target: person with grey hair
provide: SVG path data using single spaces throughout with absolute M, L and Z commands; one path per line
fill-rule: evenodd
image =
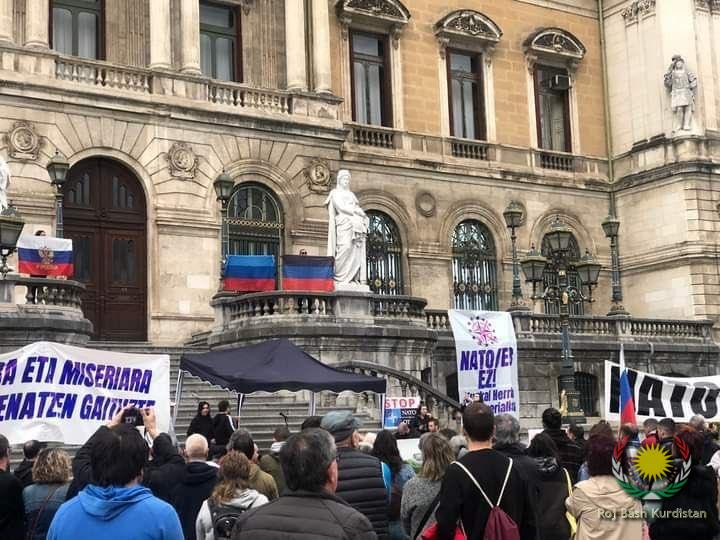
M 279 499 L 241 516 L 233 532 L 232 540 L 278 540 L 298 537 L 355 540 L 371 540 L 377 538 L 369 519 L 335 495 L 338 483 L 337 449 L 332 436 L 325 429 L 310 428 L 291 436 L 280 451 L 279 456 L 288 489 Z
M 457 460 L 458 459 L 464 456 L 467 451 L 467 442 L 466 438 L 462 435 L 456 435 L 451 438 L 449 443 Z
M 707 428 L 706 419 L 700 415 L 695 415 L 689 420 L 689 425 L 692 427 L 703 436 L 702 465 L 709 465 L 713 457 L 720 448 Z

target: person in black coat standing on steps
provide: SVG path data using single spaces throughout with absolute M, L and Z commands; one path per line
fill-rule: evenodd
M 215 441 L 215 445 L 218 447 L 225 447 L 229 441 L 236 428 L 235 422 L 229 412 L 230 404 L 228 400 L 221 400 L 218 404 L 218 412 L 213 419 L 213 433 Z
M 210 404 L 206 401 L 201 401 L 198 405 L 197 414 L 192 420 L 188 428 L 187 433 L 188 437 L 194 434 L 199 434 L 205 437 L 209 445 L 214 444 L 214 433 L 213 420 L 210 414 L 211 413 Z

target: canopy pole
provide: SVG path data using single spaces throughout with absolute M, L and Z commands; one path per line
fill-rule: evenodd
M 316 413 L 316 396 L 315 392 L 311 392 L 310 397 L 308 409 L 308 416 L 314 416 Z
M 172 417 L 172 421 L 173 431 L 175 431 L 177 416 L 182 394 L 183 385 L 184 377 L 185 372 L 181 369 L 178 369 L 178 375 L 176 384 L 175 397 L 175 405 L 173 408 Z
M 238 393 L 237 396 L 237 418 L 239 419 L 241 415 L 241 409 L 244 401 L 245 395 L 244 393 Z
M 384 420 L 385 402 L 385 398 L 386 394 L 385 393 L 381 393 L 378 395 L 379 399 L 379 416 L 382 428 L 385 429 Z

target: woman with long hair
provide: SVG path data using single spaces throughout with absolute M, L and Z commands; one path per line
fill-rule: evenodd
M 420 449 L 423 457 L 422 467 L 418 475 L 408 481 L 405 485 L 402 496 L 401 509 L 401 518 L 404 531 L 412 539 L 416 539 L 421 532 L 435 521 L 434 515 L 435 509 L 430 506 L 438 507 L 435 500 L 439 493 L 446 469 L 455 459 L 455 454 L 447 439 L 436 433 L 427 433 L 422 440 Z
M 187 432 L 188 437 L 193 434 L 199 434 L 205 437 L 210 446 L 214 440 L 214 433 L 213 420 L 211 416 L 210 404 L 206 401 L 200 401 L 198 405 L 197 413 L 189 425 Z
M 215 526 L 226 527 L 231 530 L 218 530 L 218 536 L 229 539 L 234 519 L 247 510 L 269 503 L 267 497 L 253 489 L 248 488 L 250 469 L 250 462 L 242 452 L 230 452 L 222 458 L 218 474 L 218 481 L 211 495 L 202 505 L 196 521 L 196 536 L 198 540 L 215 540 L 216 536 Z M 216 517 L 221 514 L 229 517 L 218 521 Z
M 548 435 L 544 433 L 538 433 L 532 440 L 526 453 L 536 462 L 536 476 L 535 480 L 538 493 L 536 504 L 537 525 L 539 533 L 538 540 L 568 540 L 571 535 L 571 526 L 566 516 L 565 499 L 571 494 L 572 485 L 568 471 L 559 465 L 559 452 L 554 440 Z
M 395 437 L 389 430 L 383 430 L 377 434 L 372 454 L 388 466 L 390 473 L 389 483 L 391 488 L 390 504 L 388 508 L 388 539 L 393 540 L 404 540 L 408 537 L 404 533 L 400 519 L 401 502 L 403 490 L 406 482 L 415 476 L 414 470 L 408 465 L 404 463 L 400 455 Z
M 65 501 L 71 478 L 71 463 L 69 455 L 63 450 L 59 448 L 48 448 L 40 451 L 33 466 L 32 477 L 34 483 L 23 490 L 23 498 L 25 510 L 26 536 L 27 540 L 45 540 L 52 520 L 58 508 Z

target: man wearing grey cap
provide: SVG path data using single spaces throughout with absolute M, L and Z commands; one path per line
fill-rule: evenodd
M 321 427 L 329 432 L 333 437 L 337 446 L 338 476 L 337 495 L 369 519 L 379 539 L 383 540 L 388 538 L 388 518 L 389 492 L 385 478 L 390 475 L 383 474 L 383 464 L 376 458 L 358 450 L 360 435 L 357 430 L 360 424 L 350 411 L 331 411 L 322 418 Z

